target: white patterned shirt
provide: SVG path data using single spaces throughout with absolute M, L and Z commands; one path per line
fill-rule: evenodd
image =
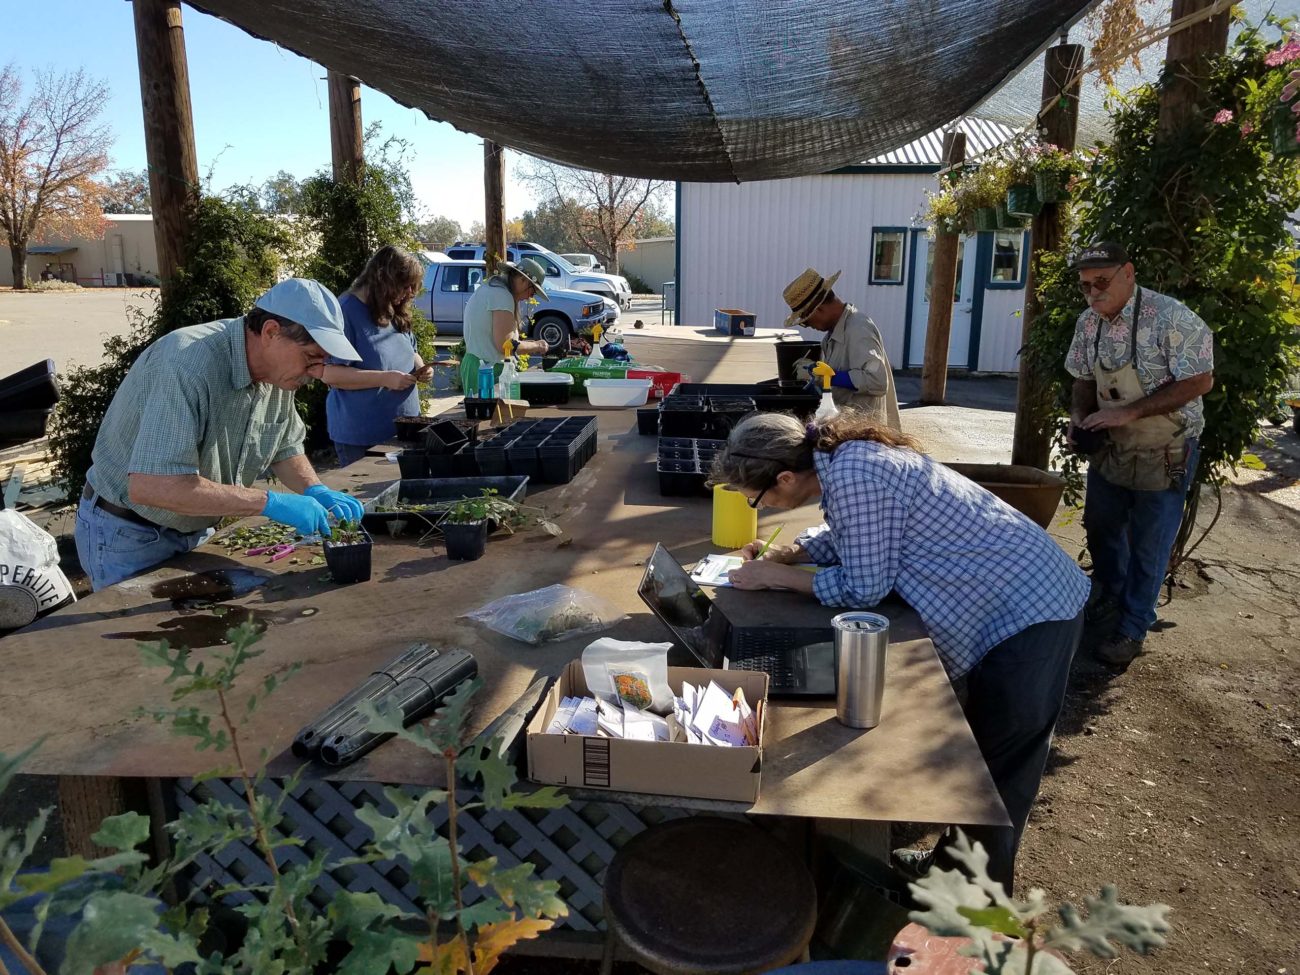
M 1171 382 L 1213 371 L 1213 336 L 1206 323 L 1177 299 L 1142 287 L 1141 319 L 1137 328 L 1137 370 L 1143 390 L 1148 395 Z M 1110 321 L 1088 308 L 1077 319 L 1074 336 L 1065 363 L 1067 371 L 1076 378 L 1092 378 L 1094 361 L 1099 360 L 1104 369 L 1113 370 L 1126 365 L 1130 358 L 1132 322 L 1137 289 L 1115 320 Z M 1198 396 L 1180 408 L 1189 437 L 1199 436 L 1204 427 L 1203 400 Z
M 918 452 L 865 441 L 849 441 L 831 453 L 815 452 L 814 461 L 821 488 L 825 525 L 801 533 L 795 541 L 822 567 L 814 579 L 814 593 L 825 606 L 871 607 L 895 591 L 919 614 L 951 679 L 966 675 L 996 645 L 1039 622 L 1073 619 L 1082 609 L 1089 593 L 1089 579 L 1043 529 L 974 482 Z

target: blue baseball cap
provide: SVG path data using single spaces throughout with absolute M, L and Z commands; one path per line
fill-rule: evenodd
M 346 337 L 343 314 L 337 298 L 326 288 L 317 281 L 299 278 L 290 278 L 276 284 L 255 302 L 256 307 L 275 317 L 299 324 L 308 330 L 313 340 L 330 356 L 339 360 L 360 361 L 361 357 Z

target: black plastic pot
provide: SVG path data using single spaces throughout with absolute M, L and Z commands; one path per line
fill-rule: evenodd
M 371 576 L 372 556 L 372 540 L 370 535 L 362 529 L 363 541 L 347 544 L 336 543 L 326 540 L 323 545 L 324 557 L 333 581 L 340 584 L 370 581 Z
M 489 527 L 487 520 L 469 523 L 444 523 L 442 527 L 448 559 L 460 561 L 472 561 L 481 558 L 485 553 Z
M 491 420 L 498 404 L 498 398 L 490 398 L 486 399 L 469 397 L 464 398 L 464 407 L 467 419 L 474 420 Z
M 778 369 L 778 376 L 780 380 L 791 382 L 798 381 L 799 377 L 796 371 L 796 364 L 802 359 L 807 359 L 815 362 L 821 358 L 821 343 L 810 341 L 789 341 L 787 342 L 777 342 L 775 346 Z

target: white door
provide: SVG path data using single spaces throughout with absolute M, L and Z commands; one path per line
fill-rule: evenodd
M 957 281 L 951 324 L 948 365 L 965 368 L 968 364 L 976 265 L 977 234 L 963 236 L 958 258 Z M 930 294 L 933 266 L 932 242 L 924 233 L 920 233 L 917 240 L 916 261 L 912 275 L 912 326 L 908 362 L 912 368 L 923 365 L 927 327 L 930 307 Z

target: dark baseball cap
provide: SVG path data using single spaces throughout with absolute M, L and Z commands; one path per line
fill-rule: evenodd
M 1080 251 L 1075 257 L 1071 265 L 1074 270 L 1117 266 L 1121 266 L 1130 262 L 1129 256 L 1125 249 L 1117 243 L 1108 241 L 1101 241 L 1092 244 Z

